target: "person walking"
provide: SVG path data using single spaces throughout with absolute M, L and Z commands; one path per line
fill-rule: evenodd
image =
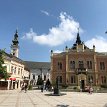
M 92 94 L 93 90 L 93 88 L 91 87 L 89 87 L 89 94 Z
M 27 91 L 27 84 L 26 82 L 24 89 L 25 87 L 25 94 Z
M 22 84 L 21 89 L 22 92 L 24 89 L 24 84 Z
M 42 83 L 41 88 L 41 92 L 43 92 L 43 89 L 44 85 Z

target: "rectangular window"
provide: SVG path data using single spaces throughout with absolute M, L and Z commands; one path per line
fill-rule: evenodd
M 93 83 L 93 77 L 94 76 L 90 75 L 88 77 L 88 83 Z
M 15 66 L 14 73 L 15 75 L 16 73 L 16 68 Z
M 60 62 L 58 62 L 58 70 L 62 70 L 62 63 Z
M 92 69 L 92 61 L 87 61 L 87 67 L 88 69 Z
M 11 67 L 11 71 L 13 75 L 14 74 L 14 70 L 12 65 Z
M 79 61 L 79 68 L 84 68 L 84 64 L 83 61 Z
M 70 69 L 75 69 L 75 61 L 70 61 Z
M 22 68 L 21 70 L 21 76 L 22 74 Z
M 102 84 L 106 84 L 106 76 L 101 76 L 101 82 Z
M 74 83 L 72 84 L 76 83 L 76 79 L 75 75 L 73 76 L 71 76 L 71 83 Z
M 20 73 L 20 68 L 18 68 L 18 76 Z
M 104 62 L 100 62 L 100 70 L 105 70 L 105 63 Z

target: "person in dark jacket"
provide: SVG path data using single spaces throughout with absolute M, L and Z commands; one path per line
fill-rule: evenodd
M 27 84 L 25 84 L 25 94 L 27 91 Z

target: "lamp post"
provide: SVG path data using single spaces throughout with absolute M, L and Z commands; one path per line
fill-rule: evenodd
M 92 89 L 92 79 L 90 79 L 90 86 Z
M 80 81 L 80 92 L 82 92 L 81 82 L 81 78 Z
M 92 87 L 92 79 L 90 79 L 90 88 L 89 91 L 91 95 L 93 90 Z
M 97 77 L 96 84 L 97 82 L 96 87 L 96 93 L 98 90 L 98 79 Z

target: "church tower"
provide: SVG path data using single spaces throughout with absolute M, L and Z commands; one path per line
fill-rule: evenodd
M 14 56 L 18 57 L 19 55 L 19 47 L 18 43 L 19 45 L 18 37 L 18 33 L 16 29 L 16 32 L 14 36 L 14 39 L 12 40 L 11 49 L 11 54 Z

